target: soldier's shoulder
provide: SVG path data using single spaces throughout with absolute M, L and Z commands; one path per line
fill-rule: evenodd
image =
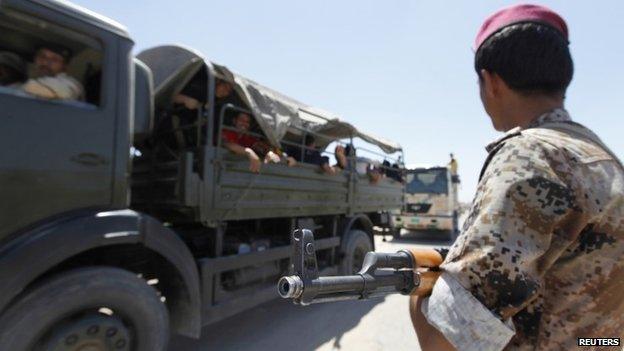
M 506 159 L 509 161 L 522 161 L 523 158 L 544 157 L 547 151 L 559 148 L 556 141 L 556 136 L 552 135 L 546 135 L 539 138 L 531 133 L 527 133 L 527 130 L 519 130 L 507 134 L 497 142 L 492 151 L 496 153 L 494 157 L 498 159 Z
M 537 138 L 522 131 L 518 131 L 500 142 L 490 153 L 483 170 L 481 179 L 490 184 L 498 184 L 502 182 L 510 184 L 518 180 L 531 178 L 539 176 L 556 179 L 562 165 L 567 165 L 569 162 L 566 156 L 555 143 L 550 142 L 549 138 Z M 566 170 L 571 167 L 564 167 Z
M 544 148 L 551 151 L 549 154 L 560 154 L 565 160 L 577 163 L 589 163 L 603 160 L 608 161 L 612 159 L 612 156 L 598 144 L 589 138 L 583 137 L 583 135 L 594 134 L 588 128 L 576 123 L 566 123 L 567 129 L 541 128 L 532 128 L 521 131 L 524 137 L 533 140 L 533 142 L 538 143 Z
M 597 159 L 607 159 L 611 157 L 600 146 L 588 139 L 567 131 L 548 128 L 531 128 L 520 130 L 502 139 L 498 148 L 497 156 L 504 157 L 508 154 L 513 156 L 538 157 L 546 159 L 552 159 L 563 162 L 574 161 L 578 161 L 582 163 L 594 161 Z M 579 125 L 573 128 L 588 130 L 584 127 Z

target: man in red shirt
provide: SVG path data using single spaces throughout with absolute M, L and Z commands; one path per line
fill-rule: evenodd
M 249 160 L 250 164 L 249 169 L 253 172 L 258 173 L 262 162 L 252 147 L 261 140 L 251 135 L 247 134 L 251 125 L 251 118 L 249 114 L 241 112 L 237 114 L 233 121 L 236 131 L 230 130 L 222 130 L 222 141 L 225 148 L 238 155 L 246 156 Z

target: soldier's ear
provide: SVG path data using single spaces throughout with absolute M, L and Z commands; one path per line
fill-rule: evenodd
M 492 73 L 484 69 L 480 70 L 481 84 L 481 88 L 485 96 L 489 98 L 495 98 L 499 93 L 499 83 L 500 77 L 494 73 Z

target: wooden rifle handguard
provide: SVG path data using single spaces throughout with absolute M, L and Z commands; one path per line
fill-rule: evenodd
M 429 296 L 436 281 L 442 272 L 437 268 L 443 263 L 444 259 L 438 251 L 431 249 L 424 249 L 415 248 L 406 250 L 412 255 L 414 261 L 415 273 L 419 275 L 420 281 L 420 285 L 409 294 L 415 296 Z M 423 268 L 435 269 L 433 270 L 420 270 Z

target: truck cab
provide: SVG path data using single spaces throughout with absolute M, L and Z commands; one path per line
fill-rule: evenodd
M 7 86 L 0 86 L 2 135 L 0 146 L 5 151 L 0 154 L 0 195 L 3 199 L 0 209 L 0 242 L 17 229 L 52 216 L 86 208 L 123 208 L 128 206 L 127 190 L 129 167 L 129 151 L 132 129 L 130 115 L 132 106 L 133 76 L 133 65 L 130 53 L 133 44 L 124 28 L 114 22 L 67 4 L 54 1 L 4 1 L 0 3 L 0 26 L 3 34 L 0 40 L 0 50 L 18 55 L 25 64 L 28 78 L 37 75 L 33 58 L 41 48 L 61 45 L 71 51 L 71 57 L 66 64 L 65 74 L 74 77 L 84 88 L 86 93 L 81 99 L 71 100 L 38 98 Z
M 156 219 L 130 209 L 130 184 L 133 144 L 150 133 L 152 114 L 151 73 L 131 56 L 133 43 L 124 27 L 111 20 L 65 1 L 1 0 L 0 5 L 0 55 L 13 58 L 12 69 L 22 70 L 18 80 L 0 85 L 0 148 L 0 268 L 0 346 L 8 350 L 59 349 L 79 350 L 91 346 L 105 350 L 165 350 L 170 330 L 189 336 L 198 336 L 201 326 L 201 310 L 198 272 L 192 255 L 179 237 Z M 73 98 L 49 97 L 55 94 L 59 75 L 71 80 L 83 90 Z M 59 72 L 45 73 L 38 65 L 38 56 L 43 49 L 60 54 L 55 60 Z M 33 79 L 50 91 L 47 98 L 28 92 L 25 88 Z
M 406 169 L 406 188 L 405 203 L 401 213 L 394 216 L 394 224 L 396 228 L 418 231 L 430 231 L 442 233 L 447 233 L 452 240 L 458 231 L 458 224 L 459 204 L 457 191 L 458 177 L 452 174 L 449 167 L 419 167 L 411 166 Z

